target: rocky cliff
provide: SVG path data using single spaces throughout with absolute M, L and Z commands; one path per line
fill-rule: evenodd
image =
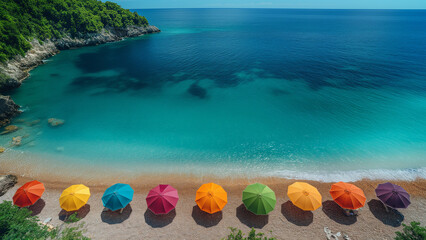
M 50 39 L 40 43 L 38 40 L 34 39 L 31 43 L 32 49 L 27 52 L 25 56 L 17 56 L 4 64 L 0 64 L 0 72 L 4 76 L 0 83 L 0 93 L 4 93 L 20 86 L 22 81 L 29 76 L 29 71 L 34 68 L 42 64 L 44 60 L 56 54 L 61 50 L 88 46 L 92 46 L 121 40 L 127 37 L 134 37 L 150 33 L 161 32 L 156 26 L 137 27 L 139 26 L 130 26 L 125 28 L 112 28 L 108 27 L 97 33 L 80 34 L 73 37 L 69 36 L 69 35 L 59 39 Z M 9 122 L 11 118 L 19 114 L 19 108 L 9 97 L 1 96 L 0 94 L 0 127 L 3 126 Z

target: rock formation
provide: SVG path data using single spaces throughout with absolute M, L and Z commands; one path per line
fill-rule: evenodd
M 2 196 L 11 188 L 17 183 L 17 177 L 13 175 L 0 175 L 0 196 Z

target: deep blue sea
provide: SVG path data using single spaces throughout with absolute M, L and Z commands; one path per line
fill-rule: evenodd
M 22 106 L 24 113 L 13 122 L 22 128 L 14 133 L 0 136 L 0 145 L 9 147 L 0 157 L 3 169 L 34 175 L 52 172 L 77 176 L 89 168 L 94 176 L 105 172 L 118 174 L 171 173 L 189 173 L 197 175 L 238 176 L 278 176 L 322 180 L 355 180 L 363 177 L 409 179 L 417 177 L 426 178 L 426 11 L 406 10 L 310 10 L 264 9 L 162 9 L 158 10 L 136 10 L 163 32 L 98 46 L 65 51 L 47 60 L 45 64 L 35 69 L 21 87 L 11 93 L 13 99 Z M 52 117 L 65 120 L 65 125 L 51 128 L 46 121 Z M 16 136 L 22 136 L 22 146 L 10 147 L 10 140 Z

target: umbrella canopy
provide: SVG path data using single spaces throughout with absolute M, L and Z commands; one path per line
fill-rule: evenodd
M 366 198 L 364 193 L 361 189 L 356 186 L 355 185 L 343 182 L 340 182 L 336 183 L 331 186 L 330 193 L 334 201 L 341 207 L 345 209 L 358 209 L 364 206 L 366 201 Z
M 75 211 L 79 209 L 84 206 L 87 202 L 90 196 L 90 192 L 89 188 L 84 185 L 80 184 L 78 185 L 73 185 L 64 190 L 61 195 L 59 199 L 59 201 L 61 208 L 68 212 L 71 211 Z
M 206 183 L 208 184 L 204 184 L 197 190 L 196 195 L 195 201 L 201 210 L 211 214 L 222 210 L 227 203 L 227 194 L 226 192 L 221 186 L 214 183 Z
M 113 211 L 115 211 L 124 208 L 131 202 L 133 198 L 134 190 L 127 184 L 118 183 L 109 187 L 104 193 L 102 197 L 103 206 Z
M 40 182 L 35 180 L 26 183 L 17 190 L 13 197 L 13 203 L 16 205 L 20 207 L 24 207 L 32 205 L 40 199 L 45 190 L 45 189 L 44 185 Z
M 161 214 L 166 214 L 168 213 L 175 208 L 177 203 L 179 199 L 178 192 L 176 189 L 169 185 L 158 185 L 158 186 L 150 190 L 147 197 L 146 196 L 146 201 L 149 209 L 156 215 Z
M 272 211 L 275 207 L 276 203 L 276 196 L 273 190 L 271 190 L 268 186 L 258 183 L 247 186 L 243 192 L 242 200 L 246 208 L 253 213 L 257 215 L 265 215 Z
M 287 194 L 290 199 L 291 202 L 296 206 L 305 211 L 311 211 L 315 210 L 321 206 L 322 204 L 322 198 L 320 194 L 316 188 L 311 185 L 307 183 L 301 182 L 296 182 L 294 183 L 288 187 L 288 191 Z
M 383 184 L 379 184 L 377 188 L 375 189 L 376 195 L 384 204 L 393 208 L 407 208 L 410 203 L 410 195 L 400 186 L 388 182 Z

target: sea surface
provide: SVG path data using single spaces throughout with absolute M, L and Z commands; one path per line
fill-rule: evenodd
M 0 157 L 0 166 L 5 170 L 34 175 L 48 173 L 77 176 L 89 168 L 93 177 L 107 173 L 122 175 L 187 173 L 203 176 L 277 176 L 330 181 L 369 178 L 403 179 L 426 178 L 426 11 L 408 10 L 330 10 L 246 9 L 162 9 L 158 10 L 136 10 L 163 32 L 103 45 L 63 51 L 32 71 L 21 87 L 9 93 L 24 111 L 14 122 L 20 129 L 16 132 L 0 136 L 0 145 L 8 148 Z M 52 128 L 47 122 L 48 118 L 64 119 L 64 125 Z M 21 146 L 12 147 L 10 141 L 15 136 L 22 136 Z

